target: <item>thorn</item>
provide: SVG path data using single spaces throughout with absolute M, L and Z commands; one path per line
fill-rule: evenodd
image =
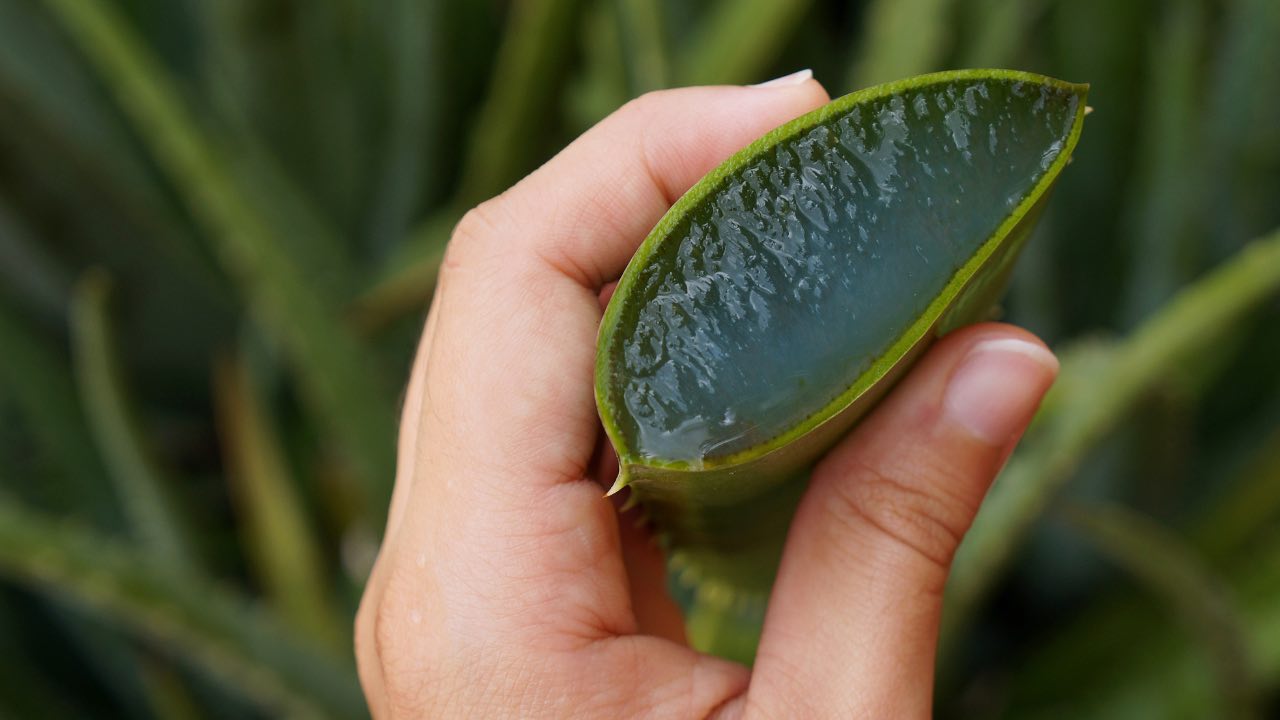
M 1086 105 L 1085 109 L 1084 110 L 1084 115 L 1087 116 L 1093 112 L 1094 108 L 1091 106 Z
M 620 470 L 617 478 L 614 483 L 606 493 L 606 497 L 612 496 L 619 492 L 629 484 L 628 480 L 623 472 Z

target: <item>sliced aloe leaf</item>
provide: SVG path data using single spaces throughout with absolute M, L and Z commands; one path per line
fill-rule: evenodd
M 1080 134 L 1087 87 L 1020 72 L 975 69 L 927 75 L 854 93 L 768 133 L 706 176 L 675 204 L 637 251 L 604 315 L 597 358 L 596 391 L 601 418 L 620 459 L 619 487 L 630 485 L 669 547 L 676 582 L 692 589 L 690 638 L 703 649 L 749 660 L 758 626 L 786 530 L 810 465 L 851 427 L 935 336 L 987 314 Z

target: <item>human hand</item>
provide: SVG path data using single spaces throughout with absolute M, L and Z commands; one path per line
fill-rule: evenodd
M 666 596 L 660 556 L 604 496 L 612 479 L 592 396 L 595 343 L 604 297 L 645 235 L 676 198 L 714 166 L 764 132 L 829 100 L 821 85 L 801 74 L 765 87 L 690 88 L 649 94 L 616 112 L 507 192 L 469 212 L 453 234 L 411 376 L 399 439 L 398 471 L 384 543 L 357 616 L 356 645 L 361 681 L 375 717 L 928 717 L 942 592 L 952 556 L 984 494 L 1056 374 L 1057 361 L 1035 337 L 1007 325 L 985 324 L 956 331 L 936 344 L 902 383 L 816 467 L 787 543 L 753 670 L 685 647 L 678 610 Z

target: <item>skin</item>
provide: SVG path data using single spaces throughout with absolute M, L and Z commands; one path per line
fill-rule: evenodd
M 362 686 L 376 718 L 444 717 L 617 718 L 929 717 L 942 591 L 952 556 L 991 483 L 1056 374 L 1057 361 L 1037 339 L 1011 326 L 984 323 L 941 339 L 882 404 L 818 465 L 789 537 L 754 669 L 697 653 L 684 644 L 678 609 L 665 597 L 660 553 L 603 492 L 617 467 L 603 441 L 591 391 L 596 335 L 607 294 L 644 236 L 675 199 L 714 166 L 764 132 L 829 100 L 823 88 L 803 73 L 765 87 L 711 87 L 661 91 L 630 102 L 510 190 L 472 210 L 454 231 L 411 375 L 399 438 L 398 472 L 383 545 L 356 618 L 356 650 Z

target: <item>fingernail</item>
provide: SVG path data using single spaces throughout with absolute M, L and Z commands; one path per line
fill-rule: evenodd
M 978 342 L 969 351 L 953 374 L 946 389 L 943 402 L 944 416 L 983 442 L 996 447 L 1006 447 L 1029 420 L 1057 373 L 1059 365 L 1055 356 L 1041 345 L 1019 338 L 1002 338 Z
M 804 69 L 793 73 L 761 83 L 749 86 L 756 88 L 770 88 L 792 86 L 801 84 L 812 78 L 813 74 L 811 69 Z

